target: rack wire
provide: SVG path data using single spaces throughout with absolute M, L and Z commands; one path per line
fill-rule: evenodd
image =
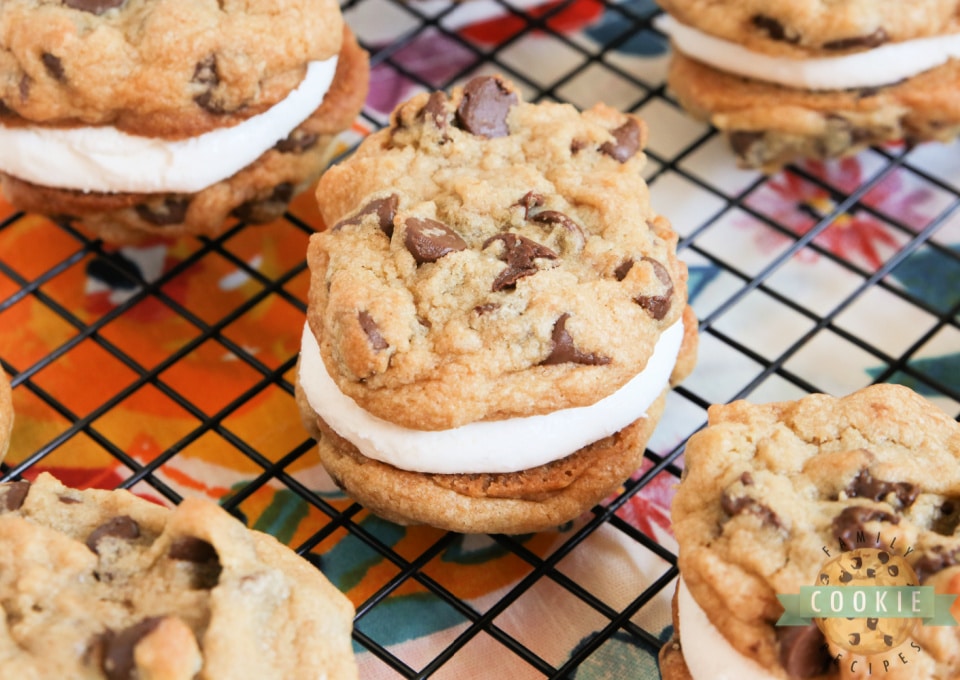
M 708 405 L 740 398 L 763 401 L 821 391 L 843 394 L 871 382 L 902 382 L 918 390 L 955 417 L 960 413 L 960 176 L 955 145 L 891 146 L 864 151 L 854 162 L 797 164 L 772 177 L 736 169 L 718 133 L 683 114 L 664 85 L 665 41 L 650 25 L 657 8 L 648 0 L 567 0 L 530 10 L 499 0 L 482 0 L 498 14 L 494 23 L 463 18 L 471 4 L 346 0 L 343 12 L 372 56 L 375 86 L 410 90 L 447 88 L 480 71 L 505 73 L 532 100 L 568 101 L 584 108 L 599 99 L 642 115 L 651 127 L 648 176 L 655 208 L 670 217 L 681 237 L 678 252 L 691 268 L 691 301 L 700 321 L 701 363 L 690 378 L 674 390 L 641 470 L 614 497 L 554 535 L 469 537 L 426 529 L 403 529 L 378 520 L 319 480 L 314 445 L 301 426 L 291 397 L 309 273 L 302 255 L 318 221 L 307 196 L 296 200 L 282 220 L 260 228 L 237 223 L 219 238 L 183 240 L 165 250 L 158 266 L 149 248 L 134 252 L 105 245 L 70 225 L 0 208 L 0 363 L 12 379 L 19 421 L 10 452 L 0 469 L 4 481 L 51 469 L 79 486 L 123 487 L 170 505 L 191 493 L 211 496 L 249 525 L 272 532 L 348 591 L 357 608 L 354 638 L 366 678 L 478 676 L 477 659 L 512 677 L 584 678 L 633 674 L 640 666 L 655 678 L 655 654 L 669 635 L 668 601 L 677 570 L 664 518 L 670 490 L 680 477 L 684 441 L 705 423 Z M 574 611 L 581 628 L 552 647 L 529 633 L 550 618 L 530 600 Z M 627 577 L 593 554 L 614 544 L 652 567 Z M 375 90 L 345 154 L 363 134 L 388 122 Z M 230 389 L 192 382 L 189 368 L 206 360 L 229 366 L 212 376 Z M 396 639 L 398 616 L 421 620 L 419 633 Z M 530 50 L 547 44 L 557 59 L 531 62 Z M 209 290 L 214 302 L 183 297 L 189 287 Z M 148 442 L 125 440 L 129 431 L 149 433 Z M 279 346 L 265 353 L 264 326 Z M 263 242 L 283 243 L 264 261 Z M 153 427 L 145 413 L 161 414 L 165 426 Z M 43 328 L 42 343 L 23 327 Z M 131 329 L 151 340 L 144 351 Z M 142 412 L 129 404 L 141 400 L 152 405 Z M 217 465 L 217 484 L 203 475 Z

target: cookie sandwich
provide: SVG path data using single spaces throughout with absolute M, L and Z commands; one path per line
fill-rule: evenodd
M 259 679 L 356 679 L 358 672 L 351 645 L 353 606 L 318 570 L 267 534 L 249 530 L 215 503 L 189 498 L 171 510 L 120 490 L 79 490 L 66 487 L 44 472 L 34 482 L 20 481 L 0 484 L 0 611 L 0 679 L 76 678 L 193 680 L 203 678 Z
M 795 401 L 753 405 L 743 401 L 709 407 L 707 427 L 690 438 L 686 449 L 684 475 L 672 504 L 673 527 L 678 543 L 679 580 L 674 603 L 674 638 L 662 648 L 660 659 L 664 680 L 815 678 L 946 679 L 960 677 L 960 628 L 939 619 L 918 619 L 895 615 L 896 592 L 883 597 L 883 607 L 871 613 L 839 593 L 837 605 L 824 592 L 799 602 L 815 586 L 842 590 L 848 586 L 927 588 L 939 595 L 960 594 L 960 424 L 910 389 L 894 385 L 874 385 L 842 398 L 814 394 Z M 827 617 L 826 597 L 837 614 Z M 811 605 L 805 618 L 799 604 Z
M 646 129 L 642 120 L 600 104 L 582 113 L 569 105 L 524 103 L 512 83 L 498 76 L 480 76 L 451 92 L 422 93 L 396 109 L 388 127 L 367 138 L 353 155 L 324 174 L 316 193 L 328 230 L 311 237 L 308 253 L 311 280 L 297 391 L 305 422 L 319 439 L 320 458 L 336 483 L 376 514 L 400 523 L 421 523 L 463 532 L 521 533 L 553 528 L 579 515 L 617 489 L 638 467 L 671 385 L 690 373 L 695 355 L 696 322 L 686 300 L 687 268 L 675 255 L 677 236 L 651 206 L 642 173 Z
M 76 221 L 107 241 L 134 242 L 150 236 L 215 235 L 240 220 L 259 224 L 280 216 L 291 198 L 315 182 L 333 149 L 333 138 L 353 123 L 367 94 L 369 69 L 367 57 L 343 22 L 338 4 L 332 0 L 255 1 L 246 3 L 172 0 L 9 0 L 0 4 L 0 188 L 9 202 L 20 209 Z
M 879 0 L 824 2 L 817 0 L 759 1 L 658 0 L 668 14 L 656 18 L 656 26 L 670 36 L 673 49 L 667 84 L 684 108 L 697 118 L 711 123 L 726 136 L 741 165 L 772 170 L 799 158 L 828 158 L 853 154 L 870 145 L 901 140 L 911 144 L 929 140 L 949 141 L 960 132 L 960 24 L 956 2 L 886 2 Z

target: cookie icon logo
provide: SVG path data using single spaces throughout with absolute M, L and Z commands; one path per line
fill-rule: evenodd
M 903 604 L 902 592 L 898 587 L 918 587 L 918 579 L 913 569 L 904 558 L 887 550 L 872 548 L 859 548 L 841 554 L 824 564 L 819 573 L 816 585 L 849 589 L 848 598 L 842 590 L 829 592 L 829 602 L 825 597 L 815 598 L 811 606 L 830 614 L 841 604 L 846 605 L 847 613 L 868 612 L 875 614 L 885 605 L 893 606 L 898 593 Z M 860 655 L 882 654 L 903 644 L 920 621 L 920 617 L 886 616 L 837 617 L 832 615 L 812 618 L 826 638 L 841 648 Z M 874 587 L 891 587 L 885 593 Z M 868 607 L 868 599 L 873 599 L 873 607 Z M 815 600 L 822 599 L 822 604 Z

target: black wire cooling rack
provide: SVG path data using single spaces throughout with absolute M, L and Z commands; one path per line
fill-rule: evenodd
M 481 544 L 498 559 L 484 566 L 447 559 L 472 539 L 443 532 L 420 532 L 414 539 L 314 484 L 314 444 L 300 427 L 292 400 L 298 331 L 306 305 L 306 243 L 313 224 L 307 198 L 274 225 L 250 228 L 239 222 L 220 237 L 178 243 L 177 257 L 150 275 L 127 256 L 69 225 L 10 211 L 0 224 L 0 337 L 11 338 L 18 323 L 49 329 L 49 342 L 39 349 L 26 343 L 0 343 L 0 362 L 12 379 L 16 405 L 49 426 L 17 431 L 1 474 L 4 482 L 47 468 L 65 470 L 92 449 L 114 472 L 108 477 L 89 469 L 77 479 L 87 486 L 122 486 L 172 504 L 191 492 L 212 495 L 247 524 L 269 529 L 349 592 L 357 608 L 354 640 L 367 677 L 486 676 L 467 651 L 479 642 L 492 667 L 513 677 L 657 677 L 652 660 L 670 631 L 662 609 L 677 573 L 671 541 L 642 520 L 643 509 L 664 514 L 662 494 L 679 480 L 684 440 L 704 424 L 709 404 L 743 398 L 761 401 L 819 391 L 846 393 L 871 382 L 902 382 L 922 392 L 955 417 L 960 413 L 960 166 L 956 146 L 892 146 L 865 151 L 852 163 L 804 163 L 771 177 L 737 169 L 718 134 L 682 113 L 664 86 L 665 42 L 650 26 L 657 9 L 650 1 L 573 0 L 527 9 L 497 0 L 439 5 L 431 1 L 349 0 L 342 7 L 383 82 L 416 89 L 446 88 L 480 71 L 502 73 L 521 86 L 527 99 L 569 101 L 584 108 L 599 99 L 644 116 L 651 129 L 648 176 L 655 208 L 670 217 L 681 236 L 679 252 L 691 269 L 691 300 L 700 322 L 701 361 L 693 375 L 671 394 L 667 413 L 646 454 L 647 463 L 614 498 L 551 538 L 486 536 Z M 149 456 L 112 434 L 125 429 L 111 419 L 129 401 L 148 391 L 179 414 L 181 430 L 156 434 Z M 213 262 L 241 276 L 244 296 L 225 297 L 215 313 L 176 294 L 183 279 Z M 536 591 L 540 600 L 583 612 L 584 628 L 576 643 L 557 650 L 534 641 L 527 631 L 545 626 L 550 611 L 522 605 Z M 189 329 L 188 339 L 148 357 L 112 329 L 132 318 L 150 338 L 149 307 Z M 599 532 L 659 565 L 651 574 L 627 576 L 597 557 L 589 585 L 569 563 L 586 561 Z M 227 398 L 209 399 L 207 386 L 178 379 L 178 366 L 210 356 L 229 356 L 238 385 Z M 268 359 L 250 347 L 249 321 L 267 304 L 285 306 L 285 343 Z M 404 616 L 425 621 L 422 640 L 396 641 L 382 611 L 401 594 L 408 598 Z M 226 451 L 234 477 L 214 488 L 196 489 L 188 480 L 202 479 L 205 450 Z M 249 255 L 250 243 L 282 231 L 295 254 L 275 258 L 268 269 Z M 294 414 L 282 423 L 241 424 L 252 403 L 277 398 Z M 110 303 L 94 309 L 80 304 L 90 280 L 109 283 Z M 388 120 L 383 108 L 367 105 L 360 126 L 375 130 Z M 464 586 L 494 576 L 508 562 L 510 577 L 475 593 Z M 126 380 L 102 380 L 97 361 L 119 364 Z M 612 598 L 596 582 L 622 580 L 629 592 Z M 56 369 L 68 356 L 87 369 L 64 378 Z M 547 43 L 558 57 L 543 64 L 528 58 Z M 361 561 L 370 566 L 363 588 L 349 574 Z M 188 457 L 192 466 L 189 476 L 169 471 Z M 24 248 L 43 249 L 44 257 L 26 257 Z M 296 531 L 282 517 L 300 513 Z M 817 270 L 815 279 L 797 273 L 805 267 Z M 468 12 L 493 12 L 491 22 Z M 28 302 L 33 319 L 18 314 Z M 659 601 L 660 615 L 646 614 Z

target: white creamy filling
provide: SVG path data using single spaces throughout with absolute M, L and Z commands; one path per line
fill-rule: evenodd
M 311 406 L 333 430 L 350 442 L 364 455 L 404 470 L 442 474 L 515 472 L 558 460 L 589 444 L 611 435 L 643 416 L 667 385 L 678 355 L 683 336 L 683 323 L 679 321 L 662 333 L 644 370 L 616 392 L 589 406 L 566 409 L 543 415 L 471 423 L 449 430 L 425 431 L 402 427 L 370 414 L 341 392 L 326 370 L 317 342 L 308 326 L 304 328 L 300 359 L 299 382 Z
M 0 171 L 38 185 L 74 190 L 102 192 L 171 192 L 194 193 L 231 176 L 254 161 L 308 118 L 320 105 L 334 78 L 338 57 L 310 63 L 303 81 L 286 98 L 269 109 L 234 126 L 216 129 L 193 138 L 174 141 L 130 135 L 111 127 L 48 128 L 39 126 L 7 127 L 0 125 Z
M 693 680 L 775 680 L 775 676 L 755 661 L 739 653 L 712 623 L 706 614 L 693 598 L 681 577 L 678 584 L 677 599 L 680 641 L 684 651 L 683 657 Z
M 750 78 L 803 89 L 824 90 L 882 86 L 897 82 L 944 64 L 951 58 L 960 57 L 960 34 L 937 36 L 886 44 L 861 52 L 846 55 L 800 59 L 771 56 L 749 50 L 738 44 L 707 34 L 664 14 L 657 17 L 654 22 L 655 26 L 670 37 L 677 50 L 714 68 Z

